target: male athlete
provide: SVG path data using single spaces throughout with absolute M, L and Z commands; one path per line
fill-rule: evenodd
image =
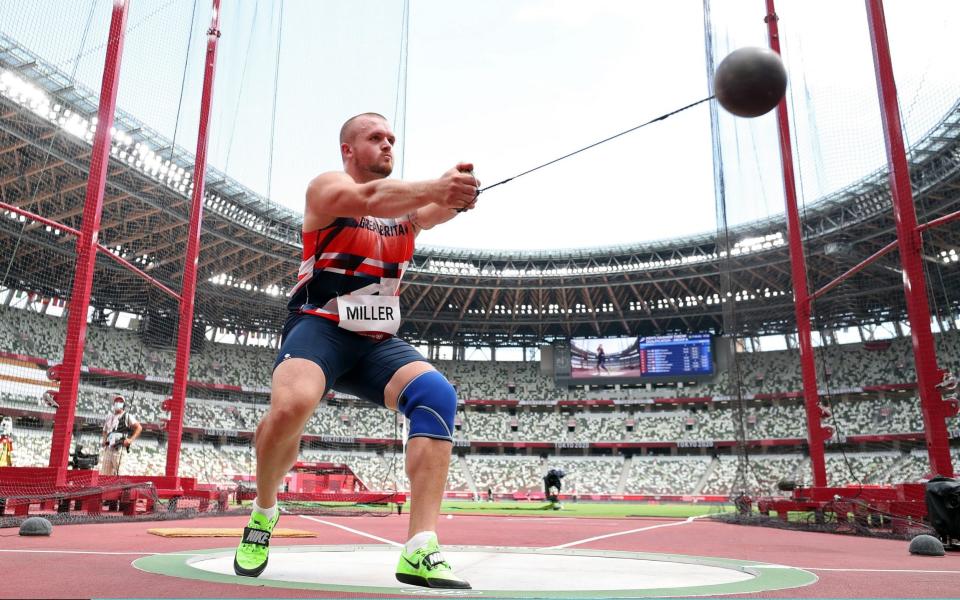
M 608 373 L 609 371 L 606 366 L 606 355 L 602 344 L 599 344 L 597 351 L 597 361 L 596 370 L 598 374 L 601 368 Z
M 271 407 L 256 430 L 257 495 L 249 522 L 235 556 L 234 569 L 240 575 L 257 577 L 267 566 L 270 534 L 278 521 L 277 489 L 297 458 L 301 434 L 322 396 L 331 387 L 403 413 L 410 421 L 405 463 L 410 483 L 411 507 L 407 541 L 399 559 L 395 577 L 401 582 L 433 588 L 471 588 L 442 557 L 435 531 L 449 465 L 457 397 L 452 385 L 411 346 L 395 336 L 400 323 L 399 284 L 413 254 L 416 233 L 447 221 L 475 205 L 478 185 L 469 163 L 460 163 L 435 180 L 408 182 L 386 179 L 392 173 L 395 137 L 384 116 L 365 112 L 348 120 L 339 132 L 344 171 L 321 174 L 307 188 L 303 232 L 303 260 L 292 296 L 272 379 Z

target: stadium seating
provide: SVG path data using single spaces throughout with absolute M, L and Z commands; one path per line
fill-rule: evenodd
M 754 493 L 760 492 L 766 495 L 778 495 L 777 483 L 782 480 L 789 480 L 809 483 L 809 478 L 803 475 L 809 470 L 804 470 L 805 460 L 797 455 L 780 456 L 751 455 L 748 460 L 743 462 L 743 469 L 735 456 L 724 456 L 715 458 L 709 468 L 699 493 L 711 495 L 735 495 L 741 492 Z
M 13 466 L 19 467 L 26 466 L 48 466 L 50 453 L 50 431 L 35 431 L 27 429 L 20 429 L 15 432 L 14 441 Z
M 550 457 L 547 461 L 545 471 L 552 469 L 562 469 L 566 475 L 562 481 L 564 493 L 573 495 L 590 494 L 608 494 L 617 493 L 624 467 L 624 458 L 620 456 L 610 457 L 572 458 L 564 457 Z
M 541 373 L 539 362 L 437 361 L 436 365 L 457 387 L 463 399 L 499 399 L 556 400 L 572 398 L 628 399 L 672 394 L 663 390 L 654 391 L 633 389 L 577 391 L 558 388 L 552 378 Z M 861 343 L 818 348 L 816 352 L 818 379 L 824 389 L 837 389 L 915 381 L 909 338 L 896 338 L 883 348 L 868 350 Z M 156 348 L 144 344 L 136 332 L 93 323 L 89 327 L 84 363 L 94 367 L 171 378 L 175 359 L 172 349 Z M 261 388 L 268 387 L 275 349 L 207 342 L 202 351 L 191 355 L 190 379 Z M 0 350 L 37 357 L 59 362 L 62 356 L 66 319 L 8 307 L 0 307 Z M 801 382 L 798 351 L 794 350 L 765 352 L 746 352 L 737 354 L 737 363 L 745 393 L 778 393 L 800 390 Z M 950 332 L 936 337 L 940 365 L 960 371 L 960 333 Z M 729 373 L 721 372 L 712 381 L 671 392 L 692 395 L 717 394 L 730 395 Z
M 777 482 L 784 479 L 810 485 L 809 460 L 797 454 L 775 455 L 750 455 L 742 471 L 735 456 L 635 456 L 629 460 L 622 457 L 550 457 L 471 454 L 462 457 L 452 454 L 447 491 L 485 494 L 489 486 L 495 494 L 524 494 L 542 492 L 542 477 L 549 468 L 559 468 L 565 470 L 564 493 L 568 494 L 731 495 L 741 491 L 778 495 Z M 828 483 L 832 485 L 885 484 L 924 480 L 930 476 L 926 452 L 916 451 L 908 453 L 886 452 L 828 452 L 826 462 Z M 234 475 L 249 474 L 256 470 L 252 447 L 223 445 L 185 441 L 181 448 L 181 475 L 221 486 L 233 486 Z M 382 454 L 322 449 L 304 449 L 300 460 L 347 464 L 367 487 L 374 490 L 409 490 L 401 452 L 389 450 Z M 154 438 L 143 437 L 122 457 L 121 474 L 160 475 L 165 469 L 166 448 Z M 51 431 L 19 428 L 15 435 L 14 466 L 47 466 Z M 88 433 L 78 439 L 87 452 L 99 451 L 99 434 Z M 954 451 L 954 464 L 960 464 L 960 451 Z
M 559 413 L 547 412 L 522 412 L 517 415 L 517 431 L 515 439 L 520 440 L 549 441 L 555 442 L 567 439 L 567 424 L 570 419 Z
M 481 412 L 468 409 L 459 414 L 461 428 L 456 438 L 483 441 L 571 441 L 586 442 L 609 441 L 703 441 L 736 439 L 737 413 L 732 406 L 702 410 L 666 410 L 662 411 L 564 414 L 551 411 L 521 412 L 514 416 L 502 412 Z M 834 399 L 831 405 L 833 415 L 823 420 L 843 436 L 924 431 L 918 400 L 913 395 L 889 400 L 865 398 Z M 402 431 L 402 421 L 395 413 L 363 404 L 337 406 L 322 403 L 308 422 L 305 433 L 312 435 L 360 438 L 398 439 Z M 205 430 L 252 431 L 268 408 L 267 404 L 188 398 L 184 423 L 185 427 Z M 151 392 L 84 385 L 79 390 L 77 415 L 97 421 L 108 413 L 113 395 L 119 392 L 127 397 L 129 411 L 143 423 L 161 424 L 168 415 L 161 409 L 165 396 Z M 804 438 L 806 434 L 805 416 L 801 404 L 747 407 L 743 410 L 746 439 Z M 3 391 L 0 395 L 0 415 L 4 407 L 48 413 L 54 410 L 42 404 L 38 397 Z M 633 421 L 633 432 L 626 431 L 629 421 Z
M 461 415 L 463 437 L 475 440 L 499 440 L 510 439 L 510 429 L 509 424 L 512 418 L 501 412 L 493 412 L 465 411 Z
M 902 454 L 891 452 L 876 452 L 850 453 L 828 452 L 826 458 L 826 467 L 828 484 L 837 486 L 867 484 L 882 484 L 907 481 L 899 467 L 904 462 Z
M 590 414 L 578 415 L 575 420 L 574 440 L 579 441 L 622 441 L 626 434 L 626 419 L 623 413 L 604 413 L 600 414 Z
M 721 371 L 711 381 L 681 388 L 562 389 L 533 362 L 440 361 L 436 365 L 455 384 L 464 400 L 556 401 L 574 399 L 626 400 L 671 396 L 722 396 L 716 402 L 678 405 L 618 404 L 612 412 L 597 412 L 577 406 L 512 406 L 510 410 L 465 406 L 458 413 L 458 440 L 476 441 L 601 442 L 710 442 L 736 439 L 740 421 L 747 439 L 801 439 L 806 437 L 805 411 L 800 399 L 751 400 L 750 395 L 795 392 L 802 388 L 797 351 L 745 352 L 737 355 L 745 399 L 742 406 L 732 399 L 730 373 Z M 571 473 L 564 486 L 579 493 L 731 494 L 741 485 L 774 493 L 779 478 L 809 479 L 809 461 L 798 454 L 752 456 L 745 474 L 732 456 L 549 457 L 469 454 L 452 458 L 448 490 L 462 492 L 522 493 L 541 491 L 544 470 L 557 466 Z M 909 339 L 897 339 L 867 349 L 861 343 L 817 349 L 818 377 L 831 413 L 825 420 L 841 436 L 923 432 L 918 398 L 912 393 L 861 393 L 864 386 L 911 382 L 914 378 Z M 195 381 L 253 388 L 259 392 L 213 392 L 190 387 L 183 424 L 190 430 L 252 432 L 269 407 L 263 391 L 268 387 L 274 350 L 208 342 L 191 359 L 190 378 Z M 135 331 L 90 324 L 84 361 L 87 366 L 171 380 L 175 360 L 172 350 L 146 346 Z M 888 449 L 840 452 L 828 446 L 827 479 L 833 485 L 918 481 L 930 474 L 926 453 L 916 450 L 900 452 L 891 445 Z M 338 401 L 321 403 L 304 431 L 334 444 L 355 438 L 398 439 L 404 424 L 394 413 L 339 395 Z M 0 351 L 46 359 L 55 363 L 61 360 L 66 319 L 0 306 Z M 169 393 L 152 384 L 84 378 L 79 389 L 77 416 L 97 423 L 108 413 L 113 394 L 125 394 L 129 410 L 144 423 L 161 425 L 167 417 L 161 405 Z M 250 473 L 254 460 L 249 446 L 203 444 L 192 432 L 184 437 L 181 473 L 227 485 L 235 473 Z M 368 486 L 406 489 L 407 479 L 392 453 L 305 450 L 301 457 L 343 457 Z M 49 415 L 54 411 L 39 399 L 46 387 L 42 369 L 33 369 L 28 377 L 0 376 L 0 415 L 7 409 Z M 165 449 L 153 435 L 145 435 L 124 458 L 122 472 L 156 475 L 164 471 Z M 17 427 L 16 465 L 46 465 L 49 453 L 49 431 Z M 960 333 L 935 336 L 941 367 L 960 371 Z M 948 426 L 957 430 L 960 419 L 953 419 Z
M 634 456 L 631 461 L 632 470 L 629 474 L 624 492 L 630 494 L 668 495 L 693 494 L 710 464 L 709 457 L 690 457 Z
M 479 490 L 486 490 L 489 486 L 495 494 L 534 492 L 542 491 L 543 487 L 542 478 L 546 471 L 545 463 L 541 458 L 533 456 L 506 456 L 468 455 L 467 459 L 475 484 Z

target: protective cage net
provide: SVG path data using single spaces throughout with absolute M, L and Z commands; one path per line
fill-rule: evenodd
M 865 490 L 848 501 L 789 514 L 787 521 L 751 510 L 747 499 L 789 497 L 794 486 L 813 486 L 793 299 L 776 112 L 752 120 L 735 118 L 718 108 L 714 124 L 721 290 L 715 299 L 723 304 L 724 358 L 729 364 L 717 383 L 738 442 L 714 473 L 729 486 L 706 489 L 729 494 L 742 510 L 734 518 L 739 521 L 831 531 L 899 535 L 926 529 L 917 519 L 890 514 L 865 500 L 869 487 L 922 482 L 931 477 L 905 303 L 902 269 L 896 249 L 811 302 L 811 322 L 821 422 L 826 431 L 825 462 L 827 485 Z M 792 148 L 809 290 L 813 293 L 896 239 L 884 142 L 866 11 L 862 3 L 830 7 L 831 18 L 824 21 L 815 5 L 781 2 L 777 8 L 781 49 L 789 77 L 787 103 L 792 135 Z M 960 202 L 955 185 L 960 169 L 956 156 L 960 90 L 947 57 L 956 52 L 956 39 L 920 34 L 930 26 L 903 3 L 886 2 L 886 17 L 919 224 L 956 211 Z M 925 232 L 923 255 L 939 367 L 956 373 L 959 359 L 957 233 L 955 224 Z M 769 46 L 762 4 L 707 0 L 708 62 L 715 66 L 731 50 L 745 46 Z M 960 24 L 957 8 L 939 5 L 944 33 Z M 779 262 L 779 268 L 742 269 L 759 254 Z M 959 423 L 951 417 L 946 424 L 953 437 Z M 951 446 L 954 466 L 960 453 Z
M 178 301 L 162 288 L 180 291 L 186 248 L 209 5 L 191 0 L 174 0 L 163 3 L 130 3 L 99 239 L 102 246 L 95 264 L 71 452 L 70 470 L 111 471 L 96 478 L 70 474 L 69 488 L 9 474 L 0 478 L 4 525 L 16 524 L 29 510 L 64 520 L 153 517 L 170 518 L 199 513 L 247 510 L 255 477 L 253 431 L 268 406 L 270 374 L 283 316 L 282 287 L 294 273 L 257 263 L 256 241 L 232 238 L 231 229 L 260 227 L 251 212 L 225 199 L 227 195 L 258 203 L 267 213 L 274 205 L 216 171 L 248 144 L 262 146 L 265 165 L 270 142 L 234 139 L 234 125 L 272 99 L 252 83 L 274 69 L 274 61 L 233 61 L 220 71 L 214 105 L 210 161 L 183 432 L 177 475 L 198 493 L 164 494 L 168 449 L 167 428 L 177 348 Z M 55 222 L 55 227 L 4 209 L 0 226 L 0 412 L 8 421 L 0 466 L 47 467 L 58 393 L 76 259 L 76 230 L 80 230 L 112 7 L 109 1 L 93 0 L 51 10 L 45 4 L 0 6 L 0 161 L 4 202 Z M 406 489 L 400 440 L 403 425 L 379 412 L 358 409 L 356 399 L 330 397 L 307 426 L 299 465 L 285 481 L 281 507 L 292 512 L 387 514 L 396 509 L 396 491 Z M 274 56 L 282 8 L 258 8 L 233 12 L 231 51 L 254 56 Z M 117 395 L 125 397 L 125 411 L 143 426 L 142 435 L 127 449 L 102 448 L 102 428 Z M 232 308 L 253 298 L 261 306 L 263 329 L 253 328 Z M 274 278 L 272 285 L 253 285 L 241 274 L 256 269 Z M 107 251 L 146 273 L 151 282 L 106 256 Z M 294 257 L 290 239 L 270 250 Z
M 564 469 L 563 493 L 566 498 L 728 499 L 744 508 L 746 499 L 789 497 L 779 483 L 812 484 L 792 295 L 775 118 L 737 119 L 718 109 L 713 119 L 716 160 L 718 284 L 676 310 L 722 307 L 723 327 L 715 347 L 717 376 L 674 391 L 701 401 L 683 405 L 616 405 L 586 409 L 561 402 L 606 398 L 647 400 L 663 391 L 563 388 L 534 362 L 435 361 L 469 403 L 459 412 L 447 491 L 462 497 L 541 499 L 545 472 Z M 218 70 L 189 377 L 178 476 L 195 479 L 196 495 L 169 496 L 161 485 L 168 449 L 164 403 L 173 391 L 177 301 L 101 253 L 97 259 L 71 454 L 78 469 L 102 466 L 101 427 L 118 393 L 145 431 L 120 458 L 120 479 L 80 482 L 97 504 L 52 485 L 3 479 L 4 519 L 17 519 L 14 499 L 33 502 L 29 511 L 74 518 L 135 518 L 248 510 L 255 480 L 254 431 L 269 405 L 270 375 L 284 313 L 284 295 L 295 276 L 299 225 L 269 200 L 273 175 L 273 127 L 237 128 L 275 110 L 282 27 L 296 22 L 279 4 L 259 3 L 224 12 L 222 51 L 235 58 Z M 58 383 L 48 368 L 62 362 L 75 259 L 72 229 L 80 226 L 111 7 L 108 0 L 92 0 L 51 8 L 49 4 L 0 3 L 0 180 L 3 201 L 62 224 L 53 228 L 6 210 L 0 218 L 0 412 L 13 424 L 0 455 L 19 468 L 48 465 Z M 864 7 L 785 2 L 779 7 L 781 42 L 790 77 L 788 99 L 810 290 L 817 289 L 894 239 L 885 158 Z M 176 292 L 183 268 L 209 5 L 191 0 L 131 4 L 100 238 L 103 245 Z M 819 399 L 833 434 L 826 444 L 827 480 L 831 486 L 863 486 L 920 481 L 930 472 L 915 381 L 898 255 L 893 252 L 821 297 L 812 306 Z M 404 472 L 402 418 L 336 393 L 325 399 L 306 425 L 297 466 L 284 481 L 281 502 L 287 511 L 351 514 L 391 514 L 409 485 Z M 960 16 L 951 1 L 916 12 L 905 2 L 886 2 L 886 9 L 920 222 L 956 211 L 958 88 L 952 65 Z M 924 255 L 939 364 L 958 372 L 958 243 L 955 225 L 924 234 Z M 714 65 L 734 47 L 767 45 L 762 3 L 706 1 L 707 61 Z M 790 517 L 814 529 L 883 531 L 890 516 L 877 511 L 842 523 L 819 511 Z M 676 445 L 676 452 L 592 455 L 596 441 Z M 487 454 L 491 444 L 550 440 L 546 453 Z M 393 23 L 403 48 L 408 12 L 399 4 L 376 17 Z M 569 343 L 546 348 L 569 367 Z M 931 13 L 940 34 L 916 35 Z M 483 400 L 518 399 L 523 407 L 504 409 Z M 371 16 L 358 7 L 342 19 Z M 398 75 L 395 119 L 403 98 Z

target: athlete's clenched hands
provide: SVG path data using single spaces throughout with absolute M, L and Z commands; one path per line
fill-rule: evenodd
M 467 210 L 473 208 L 477 197 L 478 182 L 472 173 L 473 167 L 472 163 L 458 163 L 455 167 L 447 171 L 435 182 L 434 191 L 435 198 L 434 203 L 443 207 L 456 210 Z

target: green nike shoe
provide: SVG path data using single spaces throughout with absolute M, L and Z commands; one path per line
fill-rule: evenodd
M 278 521 L 280 514 L 278 509 L 272 520 L 257 512 L 253 512 L 247 525 L 244 529 L 242 539 L 235 554 L 234 570 L 237 575 L 251 577 L 257 577 L 263 572 L 267 565 L 269 554 L 269 542 L 272 532 Z
M 401 550 L 401 555 L 396 572 L 396 578 L 399 582 L 430 588 L 442 588 L 471 589 L 470 584 L 457 576 L 450 565 L 443 557 L 440 551 L 437 539 L 434 535 L 426 545 L 411 553 L 407 553 L 405 549 Z

